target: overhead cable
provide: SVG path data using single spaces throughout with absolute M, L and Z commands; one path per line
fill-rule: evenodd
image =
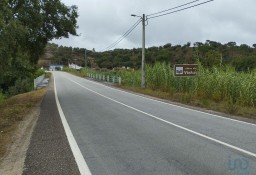
M 109 50 L 113 48 L 118 44 L 125 38 L 139 25 L 141 21 L 141 19 L 140 19 L 130 28 L 116 41 L 104 49 L 104 51 Z
M 169 9 L 154 13 L 147 15 L 148 17 L 151 16 L 159 14 L 165 12 L 176 9 L 182 7 L 183 7 L 196 2 L 201 0 L 195 0 L 193 1 L 192 1 L 188 3 L 174 7 Z
M 156 18 L 159 17 L 171 14 L 178 12 L 183 11 L 187 9 L 193 8 L 207 3 L 214 1 L 215 0 L 210 0 L 197 4 L 184 8 L 177 10 L 162 14 L 154 16 L 147 18 L 148 19 Z

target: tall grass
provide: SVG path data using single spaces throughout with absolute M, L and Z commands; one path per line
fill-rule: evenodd
M 153 65 L 146 65 L 146 87 L 155 90 L 159 90 L 173 94 L 176 93 L 182 93 L 190 95 L 192 97 L 196 97 L 202 99 L 207 99 L 215 101 L 215 102 L 226 101 L 231 104 L 235 104 L 243 106 L 254 107 L 256 106 L 256 70 L 249 73 L 236 72 L 234 68 L 230 67 L 223 68 L 219 68 L 215 67 L 210 70 L 203 67 L 199 64 L 197 76 L 193 77 L 174 77 L 173 72 L 173 68 L 169 64 L 163 63 L 157 63 Z M 141 80 L 141 69 L 136 71 L 120 71 L 116 73 L 122 77 L 122 83 L 127 86 L 135 86 L 139 87 Z
M 169 64 L 159 62 L 153 65 L 146 65 L 146 87 L 153 90 L 158 90 L 169 93 L 170 95 L 179 94 L 183 94 L 192 99 L 193 98 L 201 99 L 202 101 L 207 100 L 211 100 L 217 102 L 226 102 L 231 105 L 237 105 L 247 107 L 256 107 L 256 70 L 247 73 L 241 72 L 236 72 L 234 68 L 230 67 L 215 67 L 211 69 L 207 69 L 203 67 L 199 64 L 198 68 L 198 72 L 197 76 L 193 77 L 176 77 L 172 74 L 174 74 L 173 67 Z M 109 71 L 103 70 L 105 71 L 101 72 L 89 69 L 82 69 L 81 71 L 85 76 L 87 72 L 88 73 L 102 73 L 106 75 L 113 74 L 121 76 L 122 80 L 122 85 L 126 86 L 135 87 L 140 87 L 141 81 L 141 70 L 131 70 Z

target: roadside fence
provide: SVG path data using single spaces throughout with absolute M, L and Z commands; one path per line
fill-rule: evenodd
M 97 74 L 87 73 L 87 77 L 101 81 L 107 81 L 105 82 L 115 83 L 121 85 L 121 77 L 117 76 L 107 75 L 101 74 Z

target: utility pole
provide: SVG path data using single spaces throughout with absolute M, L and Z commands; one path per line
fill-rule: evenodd
M 137 17 L 141 18 L 142 22 L 142 63 L 141 70 L 142 68 L 141 72 L 142 70 L 141 84 L 141 88 L 145 88 L 145 20 L 146 22 L 145 14 L 141 15 L 143 16 L 138 16 L 134 14 L 133 14 L 130 16 Z
M 87 66 L 87 61 L 86 48 L 85 49 L 85 59 L 84 57 L 85 65 L 85 69 Z
M 141 88 L 145 88 L 145 14 L 143 14 L 142 19 L 142 73 L 141 84 Z

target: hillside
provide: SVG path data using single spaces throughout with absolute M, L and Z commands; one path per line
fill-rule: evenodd
M 146 63 L 151 64 L 158 62 L 166 62 L 171 64 L 171 65 L 179 63 L 185 64 L 186 63 L 195 63 L 198 59 L 205 67 L 210 67 L 214 65 L 227 64 L 234 66 L 239 71 L 245 71 L 256 68 L 256 43 L 252 47 L 245 44 L 238 45 L 234 42 L 229 42 L 225 44 L 208 40 L 205 43 L 197 42 L 192 45 L 190 42 L 182 46 L 180 45 L 173 45 L 170 43 L 157 47 L 152 47 L 146 48 Z M 141 48 L 134 48 L 132 49 L 119 49 L 103 52 L 99 52 L 87 51 L 87 63 L 89 67 L 98 68 L 104 68 L 111 69 L 115 67 L 129 67 L 137 69 L 141 66 Z M 84 48 L 76 48 L 59 46 L 55 44 L 48 44 L 45 50 L 45 54 L 38 62 L 40 66 L 46 66 L 51 63 L 55 63 L 67 65 L 70 63 L 75 63 L 84 67 Z

